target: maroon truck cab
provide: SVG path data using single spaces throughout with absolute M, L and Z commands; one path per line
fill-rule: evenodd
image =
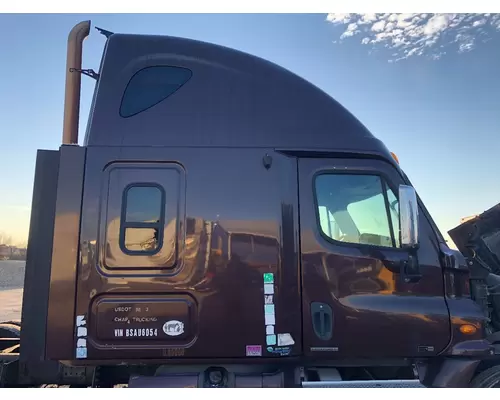
M 475 374 L 492 366 L 495 349 L 488 335 L 489 318 L 470 294 L 468 265 L 461 254 L 450 250 L 393 155 L 354 116 L 324 92 L 285 69 L 258 58 L 231 49 L 182 38 L 104 33 L 107 39 L 98 73 L 81 70 L 81 40 L 88 34 L 89 23 L 81 23 L 72 34 L 77 46 L 70 49 L 66 106 L 65 142 L 58 151 L 38 151 L 23 311 L 21 367 L 23 380 L 69 382 L 99 386 L 127 383 L 131 386 L 247 386 L 270 387 L 297 386 L 468 386 Z M 78 144 L 74 110 L 82 71 L 97 80 L 83 146 Z

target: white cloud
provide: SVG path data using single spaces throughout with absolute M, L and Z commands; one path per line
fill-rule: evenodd
M 371 30 L 374 31 L 379 32 L 384 30 L 385 28 L 385 22 L 384 20 L 380 20 L 373 24 Z
M 368 14 L 363 14 L 361 18 L 358 22 L 360 25 L 369 24 L 377 20 L 377 18 L 376 14 L 370 14 L 366 13 Z
M 336 23 L 348 23 L 350 19 L 351 14 L 331 14 L 331 13 L 327 15 L 327 19 L 329 22 Z
M 453 19 L 448 16 L 443 14 L 439 15 L 435 15 L 431 18 L 429 20 L 426 24 L 423 31 L 426 36 L 438 35 L 447 28 L 448 24 Z
M 434 60 L 440 59 L 446 53 L 443 48 L 449 46 L 455 46 L 457 52 L 462 53 L 473 50 L 480 35 L 485 43 L 486 32 L 482 27 L 489 25 L 495 31 L 500 31 L 500 14 L 413 14 L 409 13 L 399 14 L 352 14 L 328 14 L 327 20 L 335 25 L 340 25 L 346 27 L 340 38 L 341 40 L 352 37 L 364 31 L 364 36 L 360 43 L 367 45 L 382 45 L 387 48 L 395 50 L 390 61 L 397 61 L 416 56 L 426 56 Z
M 350 23 L 347 27 L 346 31 L 342 34 L 340 38 L 343 39 L 343 38 L 352 36 L 360 31 L 356 29 L 358 27 L 356 23 Z
M 456 41 L 459 45 L 459 53 L 462 53 L 470 51 L 474 48 L 475 40 L 473 36 L 465 34 L 459 34 L 456 36 L 455 43 Z

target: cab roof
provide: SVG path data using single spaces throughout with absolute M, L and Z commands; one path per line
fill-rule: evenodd
M 260 58 L 225 47 L 194 40 L 167 36 L 114 34 L 109 37 L 105 47 L 87 130 L 85 144 L 89 146 L 145 146 L 258 147 L 303 150 L 339 151 L 377 153 L 393 161 L 385 146 L 368 131 L 354 116 L 335 100 L 312 84 L 283 68 Z

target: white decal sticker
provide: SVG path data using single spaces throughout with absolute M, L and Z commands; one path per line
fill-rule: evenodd
M 115 329 L 115 337 L 147 337 L 158 336 L 158 329 L 152 328 L 131 328 L 129 329 Z
M 170 320 L 172 321 L 168 321 L 163 325 L 163 329 L 164 333 L 170 336 L 176 336 L 180 335 L 184 333 L 184 325 L 181 321 L 175 320 Z
M 119 307 L 115 307 L 114 311 L 117 312 L 130 312 L 132 309 L 132 307 L 128 307 L 118 306 Z
M 273 295 L 265 295 L 265 304 L 273 304 Z
M 87 358 L 87 350 L 86 346 L 87 344 L 86 338 L 87 334 L 87 329 L 85 326 L 86 324 L 85 315 L 77 315 L 75 324 L 76 326 L 76 337 L 77 335 L 75 354 L 77 359 Z
M 267 325 L 266 328 L 266 334 L 269 335 L 273 335 L 275 333 L 274 326 L 275 325 Z
M 282 334 L 278 334 L 278 341 L 277 345 L 280 346 L 289 346 L 295 344 L 295 343 L 291 335 L 292 334 L 286 333 Z
M 76 358 L 80 358 L 79 359 L 83 358 L 87 358 L 87 349 L 88 348 L 80 347 L 76 349 Z
M 152 328 L 132 328 L 128 329 L 114 329 L 114 336 L 117 337 L 157 337 L 158 335 L 158 329 Z
M 82 337 L 87 336 L 87 328 L 83 327 L 78 327 L 77 330 L 77 335 L 78 337 Z
M 158 329 L 150 328 L 132 328 L 130 329 L 125 329 L 125 337 L 154 337 L 158 336 Z
M 262 346 L 258 345 L 247 345 L 246 348 L 246 356 L 262 356 Z
M 266 314 L 265 317 L 265 324 L 268 325 L 275 325 L 275 315 L 273 314 Z
M 264 284 L 264 293 L 269 295 L 274 294 L 274 285 L 272 284 Z
M 140 317 L 132 316 L 131 318 L 134 323 L 144 323 L 155 322 L 157 321 L 157 317 Z

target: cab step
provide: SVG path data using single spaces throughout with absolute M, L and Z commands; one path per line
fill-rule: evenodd
M 333 381 L 306 381 L 302 382 L 302 387 L 305 388 L 425 388 L 419 380 L 367 380 L 347 381 L 335 380 Z

